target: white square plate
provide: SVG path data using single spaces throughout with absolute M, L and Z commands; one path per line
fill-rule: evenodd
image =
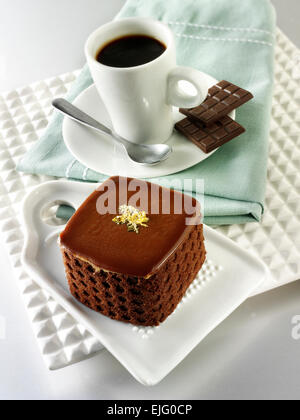
M 77 208 L 92 191 L 96 189 L 97 184 L 66 181 L 53 181 L 38 186 L 26 196 L 23 207 L 23 222 L 25 234 L 25 241 L 22 256 L 22 261 L 27 271 L 40 286 L 44 288 L 98 339 L 129 371 L 141 384 L 154 385 L 164 378 L 192 349 L 245 300 L 269 275 L 268 269 L 259 259 L 242 249 L 233 242 L 207 226 L 204 227 L 205 243 L 207 251 L 207 260 L 197 277 L 172 315 L 158 327 L 141 328 L 110 319 L 87 308 L 75 300 L 69 292 L 57 238 L 63 227 L 51 223 L 50 219 L 44 219 L 52 205 L 67 203 Z

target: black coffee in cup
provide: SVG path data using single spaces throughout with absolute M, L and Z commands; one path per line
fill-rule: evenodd
M 96 55 L 96 60 L 100 63 L 112 67 L 125 68 L 138 66 L 153 61 L 162 54 L 166 50 L 166 46 L 158 40 L 152 37 L 144 35 L 127 35 L 111 41 L 100 48 Z

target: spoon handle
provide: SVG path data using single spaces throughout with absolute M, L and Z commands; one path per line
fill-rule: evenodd
M 110 129 L 94 119 L 90 116 L 79 109 L 66 100 L 62 98 L 58 98 L 53 100 L 52 104 L 54 108 L 76 121 L 82 124 L 93 128 L 112 136 L 115 138 L 114 133 Z

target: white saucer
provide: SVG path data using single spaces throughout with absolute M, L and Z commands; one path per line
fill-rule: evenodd
M 180 134 L 174 131 L 167 143 L 172 147 L 173 151 L 170 157 L 166 161 L 154 166 L 146 166 L 133 163 L 127 156 L 125 152 L 121 146 L 112 141 L 110 137 L 83 126 L 69 118 L 64 118 L 63 127 L 63 136 L 66 146 L 74 157 L 81 163 L 87 167 L 103 174 L 110 176 L 115 174 L 140 178 L 147 178 L 164 176 L 184 170 L 196 164 L 209 157 L 213 152 L 206 154 Z M 76 106 L 107 126 L 111 126 L 110 118 L 102 101 L 97 92 L 95 85 L 92 85 L 81 93 L 74 102 Z M 216 84 L 217 80 L 210 76 L 203 73 L 209 86 Z M 174 108 L 174 123 L 185 117 Z M 236 116 L 234 111 L 229 115 L 233 118 Z

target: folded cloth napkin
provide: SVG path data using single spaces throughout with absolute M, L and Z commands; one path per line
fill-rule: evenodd
M 236 120 L 246 128 L 246 133 L 223 146 L 208 159 L 188 169 L 176 174 L 151 180 L 162 185 L 165 183 L 169 186 L 173 179 L 203 179 L 205 192 L 204 203 L 205 223 L 216 224 L 244 223 L 261 219 L 266 179 L 269 125 L 272 94 L 275 16 L 273 8 L 268 0 L 150 0 L 128 0 L 116 19 L 132 16 L 147 16 L 163 21 L 173 29 L 176 39 L 178 64 L 193 67 L 212 75 L 219 80 L 226 79 L 254 93 L 254 99 L 237 110 Z M 43 174 L 89 181 L 103 181 L 107 176 L 86 168 L 73 158 L 64 145 L 62 134 L 62 116 L 54 113 L 53 118 L 42 137 L 20 162 L 17 169 L 28 173 Z M 93 82 L 86 65 L 66 97 L 71 101 Z

